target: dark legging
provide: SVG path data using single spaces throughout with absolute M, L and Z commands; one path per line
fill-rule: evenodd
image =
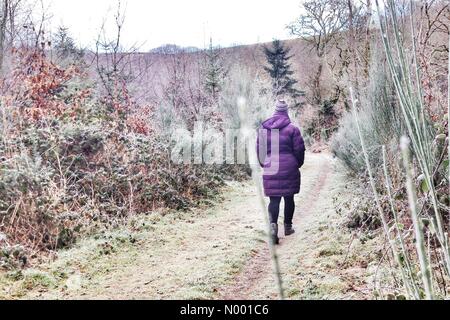
M 270 221 L 272 223 L 278 223 L 279 213 L 280 209 L 280 205 L 282 197 L 270 197 L 269 211 Z M 285 224 L 292 225 L 292 224 L 295 208 L 294 196 L 286 196 L 288 197 L 284 197 L 285 207 Z

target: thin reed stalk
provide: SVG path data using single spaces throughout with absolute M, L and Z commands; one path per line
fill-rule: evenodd
M 383 168 L 385 179 L 386 188 L 387 192 L 392 213 L 394 218 L 394 222 L 395 230 L 397 237 L 397 241 L 400 247 L 401 253 L 403 260 L 401 259 L 400 255 L 396 255 L 398 265 L 399 265 L 403 282 L 410 298 L 416 299 L 416 300 L 420 299 L 420 291 L 416 283 L 412 266 L 405 243 L 403 238 L 402 231 L 400 227 L 400 223 L 398 217 L 398 213 L 395 205 L 393 196 L 392 191 L 391 182 L 387 166 L 387 161 L 386 148 L 384 145 L 382 148 L 383 164 Z
M 405 285 L 408 294 L 410 298 L 417 298 L 418 294 L 415 290 L 415 286 L 408 283 L 413 282 L 413 279 L 408 278 L 403 268 L 403 265 L 400 254 L 397 248 L 397 245 L 395 241 L 391 236 L 390 228 L 388 223 L 383 209 L 381 203 L 379 195 L 376 187 L 375 180 L 370 162 L 366 144 L 362 132 L 357 111 L 357 102 L 355 98 L 353 88 L 350 88 L 350 92 L 352 103 L 352 111 L 354 116 L 355 122 L 360 139 L 361 144 L 366 166 L 369 176 L 369 180 L 372 190 L 384 232 L 387 238 L 392 252 L 394 256 L 396 262 L 401 271 L 402 279 Z M 406 256 L 406 252 L 403 252 L 403 255 Z
M 424 287 L 427 300 L 433 300 L 433 292 L 431 268 L 427 254 L 423 229 L 423 225 L 419 217 L 417 206 L 417 196 L 412 176 L 410 165 L 410 143 L 408 137 L 403 137 L 400 144 L 403 158 L 403 163 L 405 168 L 406 174 L 407 191 L 411 216 L 413 222 L 416 241 L 416 248 L 419 260 L 421 271 L 422 280 Z
M 382 40 L 395 88 L 406 125 L 414 154 L 428 186 L 434 215 L 431 218 L 431 223 L 436 232 L 436 236 L 443 249 L 444 261 L 448 275 L 450 275 L 450 248 L 448 235 L 445 230 L 443 219 L 439 207 L 436 189 L 433 179 L 433 166 L 434 162 L 432 158 L 432 137 L 429 124 L 424 114 L 424 107 L 422 91 L 420 84 L 420 68 L 417 62 L 417 57 L 415 45 L 415 41 L 413 13 L 411 13 L 411 32 L 413 39 L 413 57 L 417 86 L 416 90 L 413 88 L 409 66 L 402 41 L 396 15 L 395 4 L 393 0 L 388 0 L 388 11 L 391 18 L 392 30 L 396 47 L 396 60 L 387 32 L 388 21 L 386 15 L 381 13 L 378 1 L 376 3 L 380 24 Z M 413 5 L 411 0 L 411 9 L 413 9 Z
M 352 103 L 352 110 L 360 139 L 361 144 L 366 166 L 368 172 L 370 185 L 373 191 L 377 209 L 380 215 L 380 218 L 382 222 L 385 233 L 389 236 L 389 228 L 386 221 L 379 196 L 376 188 L 375 181 L 370 163 L 366 145 L 359 122 L 359 118 L 357 114 L 357 103 L 354 94 L 353 88 L 350 88 L 350 92 Z

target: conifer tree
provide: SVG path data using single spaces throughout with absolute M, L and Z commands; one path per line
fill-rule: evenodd
M 216 100 L 221 89 L 226 72 L 223 66 L 223 62 L 220 54 L 220 50 L 213 47 L 212 39 L 211 38 L 209 47 L 206 52 L 206 56 L 205 87 L 208 93 Z
M 81 50 L 77 48 L 74 40 L 71 36 L 69 32 L 68 28 L 65 27 L 60 25 L 54 39 L 54 47 L 57 53 L 59 58 L 64 59 L 71 57 L 77 59 L 81 58 L 83 54 Z
M 292 77 L 294 73 L 291 69 L 291 66 L 288 61 L 294 56 L 289 56 L 290 49 L 286 47 L 278 40 L 273 40 L 271 48 L 264 46 L 264 52 L 269 66 L 264 68 L 265 70 L 270 76 L 272 80 L 272 91 L 275 96 L 288 95 L 296 100 L 305 94 L 294 87 L 299 82 Z

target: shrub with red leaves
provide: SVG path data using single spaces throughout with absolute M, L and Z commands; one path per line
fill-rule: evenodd
M 3 92 L 2 96 L 3 104 L 16 106 L 21 117 L 30 120 L 38 121 L 45 117 L 55 117 L 72 113 L 84 103 L 91 93 L 89 89 L 81 90 L 75 93 L 68 99 L 61 99 L 60 93 L 66 89 L 68 83 L 76 78 L 86 77 L 79 68 L 74 65 L 66 69 L 62 69 L 49 60 L 42 51 L 14 50 L 13 61 L 14 67 L 10 78 L 3 82 L 1 87 Z

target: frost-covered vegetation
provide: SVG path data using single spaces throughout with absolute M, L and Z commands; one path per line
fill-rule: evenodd
M 142 92 L 152 90 L 141 86 L 148 74 L 142 75 L 147 70 L 128 70 L 128 63 L 143 63 L 134 54 L 127 51 L 114 41 L 102 39 L 98 44 L 102 51 L 95 53 L 78 49 L 67 29 L 63 28 L 50 40 L 44 33 L 31 36 L 4 50 L 1 55 L 9 62 L 4 64 L 0 86 L 0 267 L 8 269 L 29 265 L 43 253 L 50 253 L 73 244 L 80 235 L 118 226 L 133 215 L 148 214 L 159 208 L 188 210 L 203 201 L 219 196 L 218 192 L 227 180 L 239 180 L 248 177 L 248 168 L 244 165 L 175 164 L 171 161 L 172 135 L 177 128 L 192 128 L 196 121 L 202 121 L 207 129 L 225 130 L 238 114 L 236 102 L 239 97 L 246 97 L 253 109 L 248 111 L 262 119 L 264 111 L 271 106 L 269 96 L 261 95 L 257 78 L 245 72 L 245 68 L 224 68 L 218 49 L 212 48 L 197 55 L 195 66 L 187 73 L 182 73 L 186 66 L 181 51 L 168 66 L 168 73 L 157 102 L 142 96 Z M 192 72 L 199 74 L 196 80 L 191 80 Z M 10 16 L 8 21 L 20 23 Z
M 96 35 L 96 48 L 81 49 L 64 26 L 52 35 L 45 28 L 46 13 L 38 19 L 26 0 L 2 0 L 0 11 L 0 269 L 11 270 L 31 266 L 39 259 L 71 246 L 82 236 L 117 227 L 148 215 L 175 210 L 187 211 L 220 196 L 226 181 L 248 179 L 252 170 L 248 165 L 218 164 L 176 164 L 171 161 L 173 134 L 178 128 L 193 132 L 196 123 L 201 122 L 205 132 L 242 128 L 243 124 L 252 130 L 273 112 L 274 99 L 281 96 L 290 102 L 292 121 L 300 124 L 311 151 L 318 152 L 328 147 L 360 185 L 356 195 L 336 204 L 338 213 L 346 213 L 345 232 L 355 234 L 361 252 L 368 239 L 384 239 L 385 248 L 367 247 L 367 257 L 377 256 L 388 274 L 376 289 L 376 296 L 401 299 L 448 298 L 450 276 L 449 115 L 449 46 L 450 4 L 446 1 L 386 1 L 303 0 L 299 18 L 288 25 L 288 31 L 299 39 L 231 48 L 214 47 L 213 40 L 204 50 L 167 45 L 143 54 L 138 48 L 123 48 L 121 33 L 126 20 L 120 5 L 114 16 L 115 30 Z M 106 34 L 115 34 L 117 38 L 109 39 Z M 215 139 L 210 135 L 205 143 Z
M 405 294 L 409 299 L 434 298 L 444 298 L 448 296 L 447 284 L 450 276 L 450 250 L 448 234 L 449 230 L 450 208 L 448 155 L 448 72 L 448 37 L 449 7 L 446 3 L 410 2 L 407 7 L 392 1 L 387 1 L 383 11 L 378 5 L 377 17 L 380 21 L 375 50 L 372 56 L 372 69 L 366 88 L 356 92 L 353 98 L 353 110 L 343 116 L 339 129 L 333 140 L 332 146 L 335 154 L 356 174 L 369 179 L 373 201 L 365 210 L 360 206 L 352 218 L 358 221 L 351 226 L 382 227 L 389 243 L 395 267 L 399 274 L 400 281 L 396 285 L 401 295 Z

